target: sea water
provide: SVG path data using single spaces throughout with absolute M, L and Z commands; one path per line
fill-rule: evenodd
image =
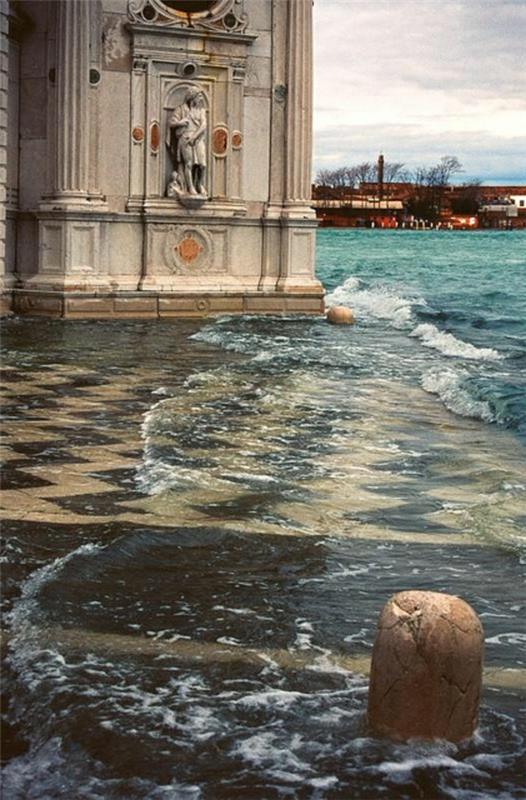
M 317 271 L 328 292 L 327 303 L 351 305 L 358 321 L 354 327 L 332 327 L 322 319 L 261 317 L 169 322 L 76 322 L 9 320 L 5 332 L 5 366 L 13 380 L 38 381 L 41 393 L 7 406 L 7 423 L 37 418 L 73 440 L 83 431 L 93 478 L 119 481 L 120 492 L 61 500 L 63 509 L 92 516 L 92 524 L 68 523 L 66 516 L 13 514 L 6 526 L 5 568 L 8 639 L 7 719 L 16 741 L 3 772 L 5 798 L 317 798 L 520 798 L 523 793 L 526 724 L 523 713 L 526 655 L 524 576 L 526 501 L 526 261 L 523 234 L 511 232 L 439 232 L 322 230 L 318 232 Z M 418 588 L 461 594 L 478 612 L 485 630 L 488 677 L 476 736 L 459 746 L 444 742 L 395 744 L 370 738 L 366 725 L 367 670 L 378 614 L 392 592 Z M 133 469 L 110 472 L 95 456 L 103 435 L 126 441 Z M 30 448 L 36 467 L 58 453 Z M 106 387 L 117 394 L 96 403 Z

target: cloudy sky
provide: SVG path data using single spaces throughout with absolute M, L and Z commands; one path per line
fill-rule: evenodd
M 410 166 L 435 163 L 442 155 L 457 155 L 465 170 L 458 180 L 478 178 L 488 183 L 526 183 L 526 0 L 315 0 L 315 170 L 375 160 L 381 150 L 388 161 L 401 161 Z

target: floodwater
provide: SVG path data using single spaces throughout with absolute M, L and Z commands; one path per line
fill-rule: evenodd
M 3 464 L 4 696 L 5 747 L 2 797 L 11 800 L 61 798 L 211 800 L 293 798 L 459 798 L 524 798 L 526 654 L 525 589 L 526 452 L 524 426 L 526 266 L 520 234 L 465 234 L 323 230 L 318 236 L 318 269 L 333 302 L 352 304 L 359 319 L 355 328 L 331 327 L 319 318 L 223 318 L 215 320 L 72 322 L 12 318 L 4 324 Z M 458 746 L 443 742 L 394 744 L 369 738 L 365 724 L 368 667 L 378 613 L 393 592 L 414 587 L 461 595 L 480 615 L 486 638 L 486 671 L 480 726 L 473 739 Z

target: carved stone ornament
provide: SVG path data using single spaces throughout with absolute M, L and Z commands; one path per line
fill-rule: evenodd
M 206 95 L 202 89 L 195 85 L 180 84 L 172 95 L 175 105 L 167 120 L 166 142 L 172 166 L 172 170 L 166 191 L 167 197 L 178 198 L 181 202 L 188 200 L 193 203 L 202 202 L 207 199 L 207 132 L 208 128 Z
M 157 121 L 152 121 L 150 128 L 150 148 L 152 153 L 157 154 L 159 150 L 161 139 L 161 135 L 160 126 Z
M 128 17 L 133 22 L 158 26 L 197 29 L 227 33 L 243 33 L 248 25 L 248 18 L 242 7 L 242 0 L 128 0 Z
M 213 133 L 212 140 L 212 147 L 214 155 L 219 156 L 224 156 L 226 153 L 228 145 L 228 131 L 225 127 L 221 126 L 216 128 Z
M 210 269 L 212 262 L 212 244 L 209 234 L 199 226 L 170 226 L 166 236 L 165 245 L 165 254 L 166 262 L 170 270 L 176 274 L 188 274 L 194 275 L 200 272 L 205 272 Z

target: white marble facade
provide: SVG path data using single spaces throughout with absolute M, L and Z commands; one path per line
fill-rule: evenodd
M 14 4 L 0 0 L 4 28 L 9 21 L 8 56 L 9 71 L 7 158 L 6 264 L 2 284 L 16 311 L 71 316 L 144 315 L 276 311 L 318 313 L 323 309 L 322 289 L 314 276 L 315 215 L 310 206 L 312 127 L 312 0 L 28 0 Z

